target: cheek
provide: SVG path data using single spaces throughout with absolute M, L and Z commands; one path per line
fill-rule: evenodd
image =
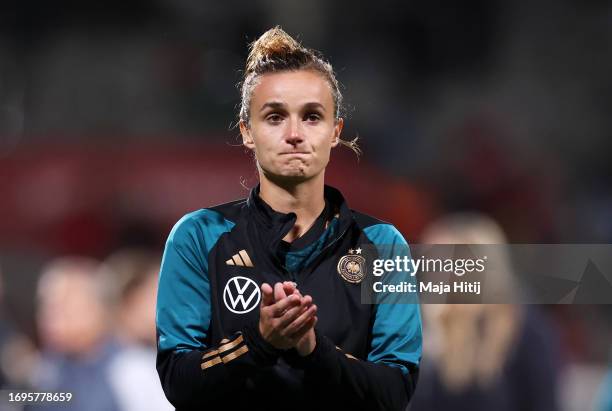
M 319 130 L 316 137 L 314 147 L 317 152 L 319 152 L 319 156 L 329 158 L 330 152 L 332 148 L 333 134 L 333 128 L 331 127 L 327 128 L 327 127 L 323 130 Z
M 318 156 L 319 159 L 321 164 L 325 167 L 329 162 L 331 153 L 331 146 L 332 145 L 328 144 L 326 146 Z
M 254 146 L 253 151 L 258 161 L 266 161 L 267 158 L 272 156 L 277 151 L 279 143 L 283 141 L 282 127 L 278 126 L 276 127 L 265 127 L 257 129 L 257 133 L 253 133 Z
M 272 156 L 266 155 L 266 153 L 270 150 L 258 144 L 255 144 L 255 146 L 253 152 L 256 161 L 259 166 L 264 165 L 268 163 L 269 162 L 268 158 Z

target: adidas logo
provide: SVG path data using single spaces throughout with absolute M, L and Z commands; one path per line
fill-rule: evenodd
M 232 266 L 254 267 L 254 266 L 246 250 L 241 250 L 231 258 L 226 261 L 226 265 Z

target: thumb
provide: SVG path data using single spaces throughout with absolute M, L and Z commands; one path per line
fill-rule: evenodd
M 273 304 L 274 302 L 273 288 L 267 283 L 263 283 L 261 286 L 262 296 L 262 306 L 268 306 Z

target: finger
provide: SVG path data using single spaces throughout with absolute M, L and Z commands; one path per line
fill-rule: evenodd
M 285 328 L 298 318 L 301 315 L 311 307 L 309 306 L 298 305 L 291 308 L 286 311 L 280 318 L 278 324 L 278 328 L 283 329 Z M 284 334 L 286 332 L 280 331 Z
M 308 296 L 304 297 L 299 297 L 301 298 L 300 303 L 300 313 L 302 313 L 308 309 L 311 306 L 313 302 L 312 297 Z
M 314 317 L 316 316 L 317 309 L 317 305 L 311 305 L 310 307 L 298 316 L 289 324 L 285 328 L 284 333 L 288 336 L 292 336 L 302 329 L 303 326 Z
M 293 334 L 289 337 L 291 341 L 292 340 L 296 342 L 298 341 L 306 335 L 311 329 L 315 327 L 318 321 L 318 317 L 317 316 L 313 316 L 308 320 Z
M 286 281 L 284 282 L 283 283 L 283 287 L 284 291 L 287 296 L 293 294 L 297 289 L 296 283 L 290 281 Z
M 276 302 L 278 302 L 287 297 L 287 296 L 283 288 L 283 284 L 279 282 L 274 285 L 274 298 Z
M 305 295 L 307 296 L 301 297 L 301 304 L 304 306 L 310 306 L 313 302 L 313 300 L 311 296 L 309 295 Z
M 295 295 L 290 295 L 292 296 L 286 297 L 270 306 L 269 306 L 271 310 L 272 316 L 277 317 L 281 317 L 288 309 L 300 304 L 301 300 L 299 296 Z
M 273 290 L 271 286 L 267 283 L 263 283 L 261 286 L 262 296 L 262 306 L 268 306 L 273 304 L 274 302 Z

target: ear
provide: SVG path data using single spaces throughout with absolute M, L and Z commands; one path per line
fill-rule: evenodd
M 252 150 L 254 149 L 255 145 L 252 136 L 251 131 L 247 124 L 243 121 L 241 120 L 239 124 L 239 126 L 244 146 Z
M 331 147 L 334 148 L 339 144 L 340 136 L 343 128 L 344 122 L 343 118 L 339 118 L 336 122 L 334 129 Z

